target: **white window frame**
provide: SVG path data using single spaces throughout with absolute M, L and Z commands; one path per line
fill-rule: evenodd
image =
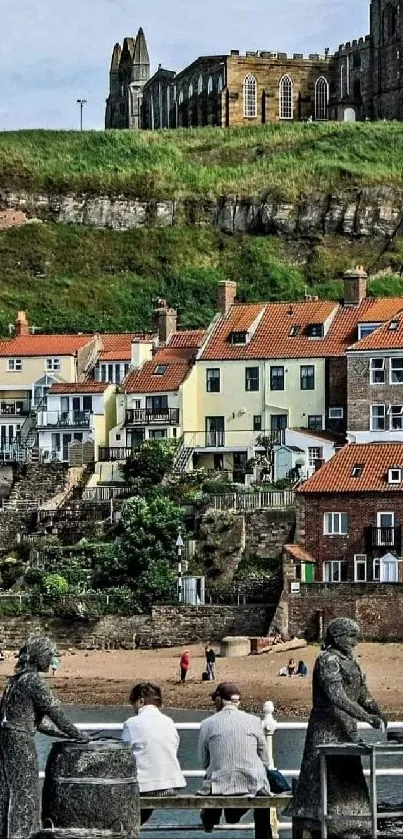
M 244 117 L 247 119 L 257 119 L 257 82 L 256 77 L 252 74 L 248 74 L 244 80 L 243 93 L 244 91 Z
M 292 120 L 294 114 L 293 91 L 293 82 L 291 76 L 286 74 L 281 77 L 279 84 L 279 116 L 280 120 Z
M 385 366 L 385 358 L 370 358 L 370 384 L 373 385 L 381 384 L 385 384 L 386 375 Z M 383 373 L 382 379 L 376 381 L 376 374 L 380 374 L 378 373 Z
M 383 433 L 386 429 L 387 422 L 386 413 L 386 405 L 378 403 L 370 404 L 370 430 Z M 377 408 L 383 408 L 384 429 L 380 428 L 374 427 L 374 420 L 373 409 Z
M 348 514 L 345 512 L 335 512 L 329 511 L 324 513 L 323 530 L 324 535 L 331 536 L 343 536 L 348 535 L 349 527 L 349 523 Z M 345 529 L 343 529 L 342 521 L 342 517 L 345 517 Z
M 366 337 L 374 332 L 382 323 L 368 322 L 363 322 L 358 325 L 358 339 L 360 340 Z
M 337 584 L 341 582 L 342 572 L 342 560 L 328 560 L 323 563 L 323 582 L 330 584 Z M 327 576 L 333 578 L 333 570 L 337 568 L 337 573 L 338 579 L 327 579 Z M 327 571 L 330 571 L 329 575 L 328 576 Z
M 373 581 L 376 582 L 380 582 L 380 558 L 376 556 L 373 560 Z
M 60 371 L 60 358 L 56 357 L 48 357 L 46 360 L 46 368 L 47 372 L 55 372 Z
M 389 417 L 389 431 L 403 431 L 403 405 L 390 405 L 387 412 Z M 400 418 L 400 426 L 394 426 L 393 423 L 394 418 Z
M 314 468 L 317 460 L 322 460 L 323 456 L 323 447 L 308 447 L 308 465 L 310 468 Z
M 402 483 L 402 469 L 399 467 L 388 468 L 388 483 L 393 485 L 397 485 L 401 483 Z
M 399 385 L 403 384 L 403 356 L 398 356 L 390 358 L 389 375 L 389 381 L 390 385 Z M 397 371 L 401 374 L 401 378 L 397 380 L 393 380 L 393 374 Z M 400 362 L 400 365 L 395 368 L 393 366 L 393 362 Z
M 368 573 L 367 560 L 367 554 L 354 554 L 354 581 L 360 583 L 367 582 Z M 358 579 L 357 568 L 360 565 L 364 565 L 365 570 L 364 579 Z
M 315 86 L 315 121 L 328 121 L 329 88 L 329 84 L 327 80 L 324 76 L 320 76 L 316 81 Z
M 22 370 L 22 359 L 20 358 L 9 358 L 8 361 L 7 368 L 9 372 L 21 372 Z
M 384 510 L 377 512 L 377 527 L 378 529 L 387 528 L 393 528 L 395 525 L 395 515 L 394 511 Z M 383 515 L 387 515 L 391 517 L 392 524 L 388 525 L 382 525 L 381 523 L 381 519 Z
M 331 407 L 333 408 L 329 408 L 329 419 L 343 419 L 344 415 L 344 411 L 343 407 Z

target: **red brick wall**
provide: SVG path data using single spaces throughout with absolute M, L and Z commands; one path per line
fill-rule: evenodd
M 322 565 L 324 561 L 335 560 L 345 560 L 347 564 L 347 579 L 354 580 L 354 553 L 366 553 L 365 528 L 377 525 L 377 512 L 386 511 L 395 513 L 395 527 L 403 522 L 403 494 L 399 492 L 389 492 L 387 493 L 369 493 L 360 495 L 338 494 L 298 494 L 297 501 L 298 507 L 297 522 L 304 521 L 304 527 L 299 529 L 299 541 L 317 561 L 317 581 L 323 581 Z M 349 519 L 349 533 L 345 536 L 328 536 L 323 534 L 325 512 L 347 512 Z M 386 553 L 384 548 L 377 555 Z
M 319 627 L 325 629 L 332 619 L 338 617 L 350 617 L 359 623 L 362 640 L 391 641 L 403 641 L 403 584 L 360 584 L 342 583 L 330 585 L 322 584 L 301 585 L 300 594 L 289 595 L 288 612 L 288 628 L 290 636 L 304 637 L 308 640 L 319 640 Z

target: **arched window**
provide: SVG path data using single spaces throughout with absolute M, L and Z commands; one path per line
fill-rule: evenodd
M 218 82 L 218 92 L 221 93 L 223 89 L 223 78 L 224 77 L 220 76 Z
M 389 3 L 386 7 L 383 14 L 383 33 L 384 41 L 388 42 L 394 39 L 396 35 L 397 31 L 397 10 L 395 4 Z
M 182 89 L 179 94 L 179 105 L 182 105 L 184 100 L 184 95 Z
M 172 87 L 173 93 L 173 102 L 176 102 L 177 96 L 177 92 L 176 85 L 173 85 L 173 89 Z
M 244 79 L 244 116 L 247 118 L 256 118 L 257 114 L 257 84 L 255 76 L 250 74 Z
M 279 85 L 279 111 L 280 119 L 293 119 L 293 83 L 291 78 L 287 75 L 286 75 L 281 78 Z
M 200 96 L 203 91 L 203 78 L 202 74 L 199 75 L 198 84 L 198 93 Z
M 193 84 L 191 83 L 189 84 L 188 93 L 188 97 L 190 100 L 193 96 Z
M 211 94 L 213 91 L 213 80 L 211 76 L 210 76 L 208 80 L 208 86 L 207 90 L 208 94 Z
M 328 119 L 329 86 L 327 80 L 322 76 L 317 79 L 315 86 L 315 120 L 319 121 Z

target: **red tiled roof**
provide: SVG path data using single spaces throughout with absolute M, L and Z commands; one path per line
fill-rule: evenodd
M 79 394 L 84 393 L 102 393 L 111 385 L 107 382 L 95 382 L 87 380 L 83 382 L 73 383 L 56 383 L 52 385 L 49 391 L 50 395 L 58 393 L 62 394 L 77 393 Z
M 312 555 L 299 545 L 295 544 L 285 544 L 284 549 L 291 557 L 299 562 L 309 563 L 316 564 L 316 560 L 314 559 Z
M 403 317 L 401 312 L 397 312 L 393 317 L 389 319 L 387 323 L 379 327 L 373 332 L 354 344 L 348 349 L 356 351 L 391 349 L 403 349 Z M 393 326 L 397 323 L 397 329 Z
M 122 391 L 129 393 L 143 393 L 177 391 L 184 380 L 190 368 L 187 361 L 173 361 L 168 358 L 164 358 L 162 350 L 153 360 L 145 363 L 141 369 L 130 372 L 122 384 Z M 154 374 L 157 366 L 162 364 L 166 365 L 166 371 L 161 375 Z
M 0 356 L 13 357 L 56 356 L 61 356 L 74 355 L 76 351 L 88 344 L 93 340 L 93 335 L 47 334 L 31 334 L 26 336 L 17 336 L 9 340 L 0 341 Z
M 297 431 L 305 435 L 322 439 L 332 442 L 339 445 L 344 443 L 345 439 L 344 435 L 335 432 L 319 430 L 317 431 L 306 428 L 300 427 L 295 429 Z
M 359 306 L 340 306 L 336 302 L 308 301 L 293 303 L 235 304 L 227 315 L 220 318 L 201 355 L 202 360 L 231 360 L 257 358 L 299 358 L 331 357 L 343 355 L 348 347 L 356 341 L 358 323 L 376 321 L 390 317 L 403 308 L 403 298 L 376 299 L 367 297 Z M 231 344 L 229 338 L 233 331 L 248 331 L 261 312 L 262 316 L 248 344 Z M 333 314 L 333 319 L 324 338 L 309 338 L 307 334 L 307 325 L 323 323 Z M 296 336 L 290 335 L 292 326 L 301 328 Z
M 168 344 L 170 348 L 180 349 L 181 348 L 200 348 L 206 332 L 205 330 L 185 330 L 175 332 L 171 335 Z
M 102 342 L 102 349 L 100 355 L 100 361 L 123 361 L 130 362 L 131 358 L 131 345 L 133 340 L 152 342 L 154 336 L 150 333 L 110 333 L 108 334 L 100 334 L 100 338 Z
M 350 444 L 345 446 L 315 474 L 300 486 L 298 491 L 302 493 L 351 493 L 374 492 L 402 492 L 402 484 L 388 484 L 387 473 L 390 468 L 403 468 L 403 443 L 375 443 L 364 444 Z M 358 465 L 362 467 L 359 477 L 352 477 L 353 467 Z

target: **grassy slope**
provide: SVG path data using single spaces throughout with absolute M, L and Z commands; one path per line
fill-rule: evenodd
M 142 329 L 149 327 L 152 304 L 156 297 L 163 296 L 178 308 L 181 324 L 187 327 L 207 324 L 215 309 L 216 287 L 218 279 L 229 278 L 238 281 L 240 299 L 252 300 L 301 298 L 305 287 L 324 297 L 341 295 L 341 282 L 335 279 L 345 268 L 358 263 L 369 264 L 378 253 L 380 245 L 371 241 L 353 242 L 343 239 L 325 239 L 315 245 L 288 243 L 273 237 L 228 237 L 208 229 L 180 229 L 128 231 L 124 233 L 48 224 L 32 224 L 0 232 L 0 330 L 4 335 L 18 308 L 25 308 L 28 312 L 32 323 L 47 329 L 87 330 Z M 403 280 L 387 278 L 372 281 L 373 293 L 403 293 Z M 381 264 L 397 271 L 403 262 L 403 239 L 397 239 L 392 252 L 382 257 Z
M 0 133 L 0 186 L 38 188 L 53 191 L 81 190 L 117 192 L 144 197 L 178 196 L 215 197 L 231 192 L 249 196 L 267 192 L 279 194 L 292 198 L 302 192 L 311 190 L 384 183 L 403 185 L 403 131 L 399 123 L 338 124 L 334 123 L 312 124 L 292 123 L 236 129 L 201 129 L 154 132 L 57 132 L 35 131 Z

